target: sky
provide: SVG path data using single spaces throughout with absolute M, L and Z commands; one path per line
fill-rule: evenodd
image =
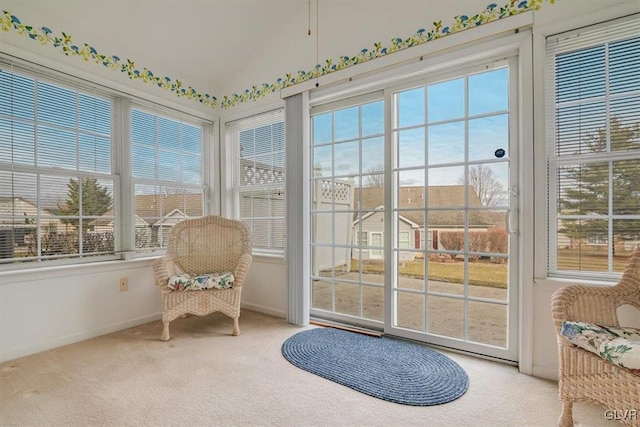
M 394 166 L 401 186 L 425 185 L 425 174 L 427 185 L 458 185 L 464 174 L 465 150 L 468 150 L 468 161 L 497 161 L 495 150 L 500 149 L 507 151 L 502 163 L 489 164 L 504 187 L 508 187 L 508 160 L 509 156 L 508 135 L 508 68 L 504 67 L 463 77 L 400 91 L 394 95 L 396 114 L 393 130 L 397 145 L 397 160 Z M 384 101 L 382 100 L 313 116 L 313 166 L 324 176 L 348 176 L 365 174 L 373 168 L 381 168 L 384 162 Z M 468 84 L 468 100 L 465 96 L 465 84 Z M 465 137 L 465 126 L 468 127 L 468 138 Z

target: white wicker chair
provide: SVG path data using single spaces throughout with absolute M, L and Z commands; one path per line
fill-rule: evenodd
M 640 409 L 640 377 L 601 358 L 595 354 L 578 347 L 559 334 L 564 321 L 576 321 L 611 326 L 619 326 L 617 311 L 618 307 L 628 304 L 640 309 L 640 245 L 634 252 L 620 281 L 615 286 L 609 287 L 578 285 L 568 285 L 556 291 L 552 299 L 552 313 L 557 334 L 559 357 L 559 396 L 563 403 L 562 413 L 559 422 L 560 426 L 573 426 L 572 407 L 573 402 L 593 402 L 601 404 L 619 414 Z M 630 425 L 640 425 L 640 420 L 629 417 L 620 417 L 623 422 Z
M 252 259 L 252 242 L 250 230 L 247 225 L 240 221 L 228 219 L 217 216 L 207 216 L 202 218 L 182 220 L 171 229 L 165 256 L 155 261 L 154 268 L 156 284 L 160 287 L 163 307 L 162 318 L 164 326 L 161 340 L 166 341 L 170 339 L 169 322 L 188 313 L 200 316 L 219 311 L 234 319 L 233 335 L 239 335 L 239 319 L 242 286 Z M 176 265 L 183 272 L 192 276 L 233 271 L 235 280 L 232 287 L 228 289 L 217 289 L 174 291 L 167 287 L 168 278 L 176 274 Z

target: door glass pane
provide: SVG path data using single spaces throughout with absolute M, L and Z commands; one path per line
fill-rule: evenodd
M 397 321 L 395 326 L 402 328 L 410 329 L 420 331 L 424 331 L 424 304 L 425 296 L 422 294 L 403 292 L 396 291 L 395 294 L 397 303 L 396 310 Z
M 361 170 L 362 174 L 379 174 L 383 178 L 382 172 L 384 171 L 384 141 L 383 137 L 375 137 L 362 140 L 362 165 Z
M 437 186 L 447 186 L 452 187 L 459 186 L 464 184 L 464 166 L 457 166 L 453 167 L 440 167 L 430 168 L 428 171 L 428 183 L 430 187 Z M 447 204 L 447 206 L 452 206 L 454 205 Z M 452 188 L 451 190 L 458 191 Z
M 508 157 L 508 114 L 484 117 L 472 120 L 469 120 L 469 161 L 483 160 Z M 498 150 L 504 150 L 504 153 L 499 152 Z
M 429 325 L 428 332 L 434 334 L 457 338 L 464 338 L 464 301 L 461 299 L 456 299 L 431 295 L 427 295 L 428 305 L 428 313 Z
M 384 101 L 376 101 L 362 106 L 362 136 L 365 137 L 372 135 L 384 134 Z
M 398 143 L 398 164 L 399 168 L 417 166 L 423 166 L 425 163 L 425 139 L 424 128 L 420 127 L 406 130 L 399 131 L 396 136 Z
M 380 321 L 384 321 L 384 287 L 377 287 L 362 285 L 362 314 L 364 318 Z
M 423 124 L 425 120 L 424 107 L 424 87 L 408 90 L 401 92 L 396 95 L 397 114 L 398 120 L 397 118 L 398 127 L 405 127 Z
M 356 284 L 337 282 L 335 284 L 335 311 L 339 313 L 355 316 L 360 316 L 360 286 Z
M 312 280 L 312 287 L 311 291 L 312 295 L 312 300 L 311 307 L 324 310 L 332 310 L 332 286 L 331 282 L 322 281 L 318 280 Z
M 508 94 L 508 68 L 503 68 L 489 71 L 469 76 L 468 82 L 469 88 L 469 115 L 475 115 L 507 110 L 509 97 Z
M 332 117 L 332 113 L 326 113 L 321 115 L 317 115 L 313 117 L 312 126 L 313 124 L 313 144 L 323 144 L 328 143 L 332 141 L 332 130 L 333 124 Z
M 470 165 L 468 169 L 469 199 L 469 207 L 475 207 L 483 206 L 486 207 L 504 207 L 508 206 L 508 196 L 509 164 L 505 162 L 500 163 L 480 164 Z
M 427 273 L 428 275 L 428 288 L 429 292 L 445 293 L 455 295 L 464 295 L 464 256 L 456 254 L 448 254 L 436 252 L 430 254 Z
M 337 176 L 354 175 L 358 174 L 360 169 L 359 160 L 359 141 L 352 141 L 350 142 L 340 143 L 334 145 L 334 154 L 335 158 L 334 165 L 334 175 Z
M 420 290 L 424 290 L 424 259 L 421 257 L 416 257 L 416 253 L 409 251 L 399 251 L 397 254 L 397 268 L 398 276 L 397 287 L 403 289 Z
M 473 301 L 469 301 L 469 324 L 468 339 L 472 341 L 502 347 L 506 347 L 507 343 L 507 305 L 503 305 Z
M 454 119 L 463 117 L 465 113 L 465 78 L 460 78 L 430 85 L 428 87 L 428 122 L 431 123 L 441 121 Z
M 359 135 L 359 107 L 352 107 L 345 109 L 336 111 L 334 114 L 334 141 L 338 141 L 357 138 Z
M 428 161 L 429 165 L 434 165 L 438 164 L 464 162 L 465 158 L 465 123 L 461 121 L 449 123 L 429 126 L 428 131 Z
M 469 296 L 506 301 L 508 300 L 508 258 L 497 256 L 484 256 L 482 257 L 470 256 L 468 265 L 469 277 L 468 281 L 469 285 Z

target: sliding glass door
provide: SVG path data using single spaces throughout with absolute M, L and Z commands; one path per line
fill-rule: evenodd
M 317 108 L 312 111 L 312 162 L 314 173 L 311 182 L 312 315 L 383 329 L 390 334 L 510 360 L 517 360 L 517 270 L 517 161 L 517 131 L 516 90 L 517 63 L 516 58 L 452 74 L 416 81 L 385 89 L 384 93 Z
M 383 234 L 384 222 L 384 101 L 381 92 L 344 105 L 315 108 L 312 120 L 312 145 L 311 149 L 313 172 L 311 180 L 311 299 L 312 314 L 329 318 L 381 328 L 384 317 L 383 309 L 385 272 Z

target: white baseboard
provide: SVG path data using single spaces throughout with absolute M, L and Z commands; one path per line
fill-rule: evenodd
M 241 304 L 241 308 L 273 316 L 280 318 L 286 318 L 287 316 L 285 312 L 280 310 L 277 310 L 257 304 L 242 302 Z
M 534 364 L 533 367 L 532 375 L 535 377 L 546 379 L 554 381 L 558 381 L 558 372 L 557 368 L 550 367 L 537 365 Z
M 41 352 L 47 350 L 78 342 L 125 329 L 161 319 L 161 313 L 158 313 L 144 316 L 118 323 L 105 327 L 83 332 L 73 334 L 63 337 L 57 338 L 30 346 L 4 352 L 0 352 L 0 362 L 3 362 L 25 356 Z

